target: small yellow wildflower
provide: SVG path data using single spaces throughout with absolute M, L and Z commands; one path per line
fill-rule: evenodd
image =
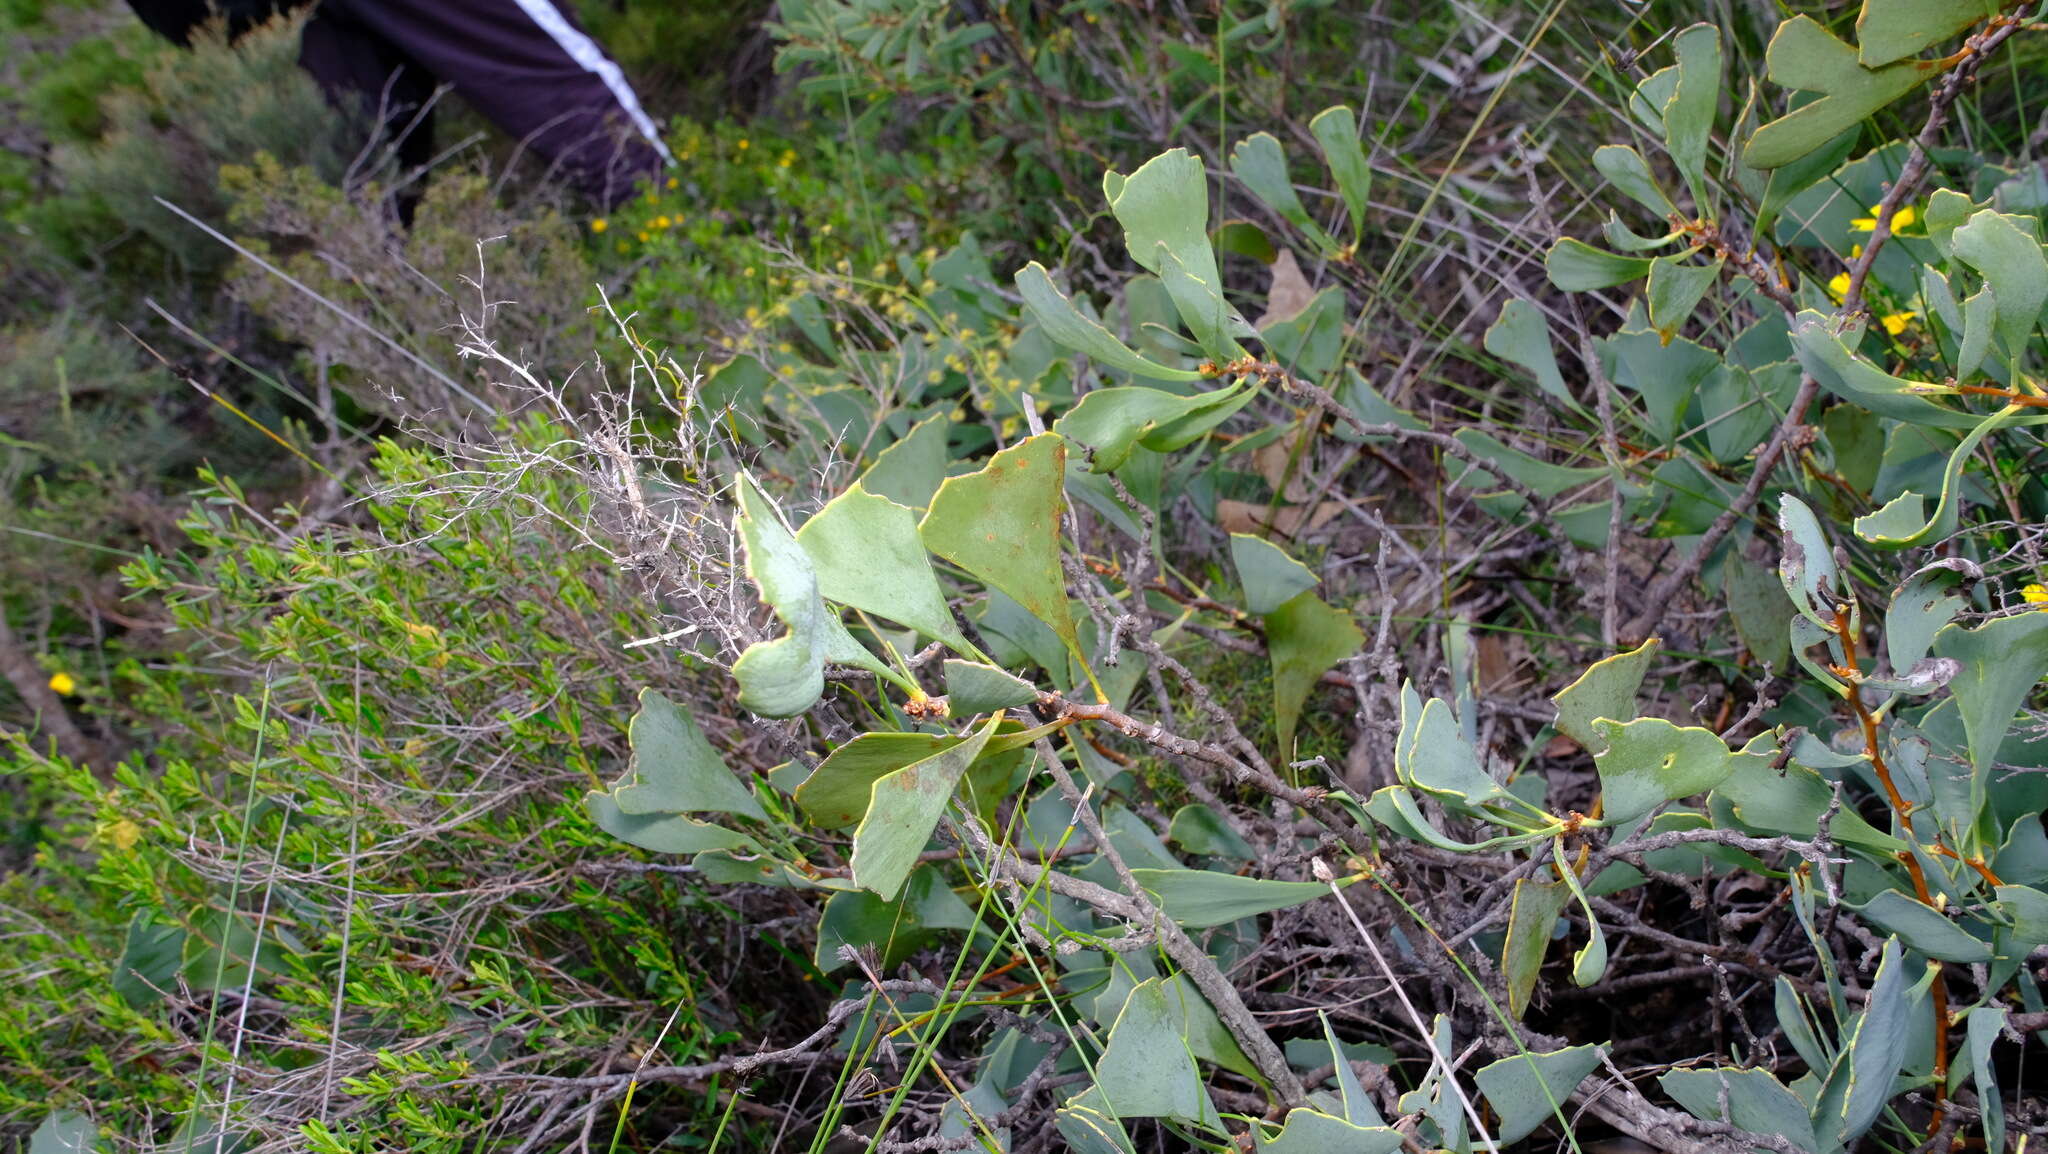
M 101 826 L 97 831 L 102 841 L 120 852 L 126 852 L 132 849 L 141 838 L 143 830 L 136 822 L 127 818 L 121 818 Z
M 737 141 L 736 145 L 737 149 L 744 151 L 750 148 L 750 141 L 746 138 L 742 138 Z
M 77 682 L 70 674 L 60 671 L 51 676 L 48 682 L 48 687 L 53 691 L 62 696 L 70 696 L 76 693 L 77 687 Z
M 2031 605 L 2041 606 L 2043 611 L 2048 611 L 2048 585 L 2037 583 L 2030 583 L 2021 590 L 2021 595 L 2024 601 Z
M 591 232 L 600 234 L 606 231 L 608 227 L 608 221 L 604 218 L 596 218 L 591 221 L 589 226 Z
M 1827 285 L 1828 292 L 1838 300 L 1843 299 L 1846 295 L 1850 286 L 1850 276 L 1846 271 L 1832 278 Z
M 756 270 L 752 267 L 748 267 L 744 269 L 742 274 L 744 278 L 753 278 L 756 274 Z
M 1880 322 L 1888 334 L 1896 336 L 1901 334 L 1919 314 L 1912 311 L 1904 311 L 1881 316 Z
M 1914 224 L 1917 219 L 1917 212 L 1913 206 L 1907 205 L 1899 208 L 1891 217 L 1890 228 L 1893 233 L 1897 233 Z M 1851 231 L 1874 232 L 1877 223 L 1876 216 L 1881 210 L 1881 206 L 1872 206 L 1872 216 L 1852 220 Z
M 666 215 L 661 215 L 656 218 L 654 222 L 655 228 L 659 230 L 668 230 L 672 225 L 672 219 Z
M 652 237 L 649 232 L 642 230 L 637 233 L 637 238 L 643 243 L 647 243 L 651 241 Z
M 679 178 L 672 176 L 665 181 L 665 188 L 669 190 L 676 190 L 679 186 Z
M 941 383 L 944 378 L 944 374 L 940 370 L 934 369 L 927 374 L 927 383 L 933 385 Z
M 778 166 L 785 169 L 790 168 L 793 164 L 796 158 L 796 153 L 792 150 L 785 150 L 778 160 Z
M 616 245 L 617 252 L 624 254 L 630 251 L 630 247 L 628 243 L 624 241 L 620 241 Z

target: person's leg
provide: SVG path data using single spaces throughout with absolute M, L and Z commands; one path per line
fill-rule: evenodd
M 654 175 L 669 158 L 654 126 L 615 63 L 551 0 L 439 0 L 432 4 L 402 0 L 323 0 L 322 8 L 369 29 L 455 91 L 492 122 L 545 157 L 597 204 L 608 207 L 629 195 L 636 180 Z
M 299 61 L 336 106 L 360 112 L 377 130 L 380 141 L 394 144 L 401 177 L 409 179 L 433 159 L 433 101 L 435 86 L 432 76 L 380 33 L 356 20 L 341 6 L 322 3 L 304 29 Z M 419 196 L 415 188 L 400 189 L 395 202 L 400 219 L 408 225 Z

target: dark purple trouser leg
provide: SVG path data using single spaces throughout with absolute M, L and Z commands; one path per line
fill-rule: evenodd
M 360 90 L 374 111 L 382 106 L 397 129 L 409 119 L 399 109 L 422 99 L 427 77 L 449 85 L 479 112 L 547 160 L 593 202 L 608 209 L 631 194 L 636 180 L 652 177 L 669 157 L 619 69 L 553 0 L 323 0 L 307 33 L 305 64 L 329 90 Z M 400 79 L 388 85 L 379 79 L 396 71 Z

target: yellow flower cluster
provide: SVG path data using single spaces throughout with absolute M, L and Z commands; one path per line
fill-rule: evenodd
M 2030 583 L 2021 589 L 2021 596 L 2026 603 L 2040 607 L 2044 611 L 2048 611 L 2048 586 L 2040 583 Z

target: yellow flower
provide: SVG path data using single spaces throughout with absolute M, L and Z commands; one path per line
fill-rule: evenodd
M 1832 296 L 1839 300 L 1845 298 L 1850 286 L 1850 276 L 1846 271 L 1832 278 L 1827 285 L 1827 289 Z
M 736 147 L 742 151 L 750 149 L 750 142 L 747 138 L 742 138 L 737 141 Z
M 1892 216 L 1890 226 L 1892 232 L 1897 233 L 1910 226 L 1917 220 L 1917 212 L 1913 206 L 1907 205 L 1899 208 Z M 1852 231 L 1871 232 L 1876 228 L 1876 215 L 1881 211 L 1881 206 L 1872 206 L 1872 216 L 1852 220 L 1851 227 Z
M 126 852 L 132 849 L 141 838 L 143 830 L 136 822 L 127 818 L 120 818 L 113 822 L 100 825 L 96 831 L 103 842 L 110 845 L 119 852 Z
M 644 230 L 637 233 L 637 237 L 643 244 L 651 241 L 652 237 L 650 233 Z
M 785 169 L 790 168 L 796 159 L 796 155 L 793 150 L 785 150 L 778 160 L 778 166 Z
M 679 186 L 679 178 L 672 176 L 665 181 L 665 187 L 669 190 L 676 190 Z
M 594 233 L 604 233 L 608 227 L 608 221 L 604 218 L 595 218 L 590 223 L 590 230 Z
M 1888 334 L 1896 336 L 1904 332 L 1911 322 L 1918 317 L 1918 312 L 1905 311 L 1885 315 L 1880 318 L 1880 322 Z
M 59 695 L 68 696 L 75 694 L 77 687 L 77 682 L 70 674 L 60 671 L 51 676 L 48 682 L 48 687 Z
M 2048 611 L 2048 585 L 2037 583 L 2032 583 L 2025 586 L 2021 591 L 2021 595 L 2024 601 L 2031 605 L 2041 606 L 2044 611 Z

